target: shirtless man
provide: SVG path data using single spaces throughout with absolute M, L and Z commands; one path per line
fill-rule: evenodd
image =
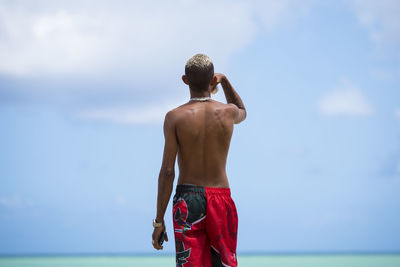
M 152 237 L 154 248 L 158 250 L 164 248 L 157 243 L 160 236 L 165 230 L 164 215 L 172 192 L 175 173 L 175 160 L 178 153 L 179 175 L 175 194 L 173 198 L 173 219 L 176 250 L 176 266 L 237 266 L 236 251 L 238 219 L 235 205 L 230 195 L 229 183 L 226 173 L 226 161 L 233 129 L 233 124 L 238 124 L 246 118 L 246 111 L 241 99 L 224 74 L 214 74 L 213 63 L 207 55 L 197 54 L 187 61 L 182 79 L 190 88 L 191 101 L 167 112 L 163 126 L 165 142 L 162 164 L 158 180 L 157 214 L 153 222 L 154 230 Z M 222 85 L 227 102 L 226 104 L 211 99 L 210 94 L 218 84 Z

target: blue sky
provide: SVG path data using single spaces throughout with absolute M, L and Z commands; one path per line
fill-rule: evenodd
M 151 245 L 152 220 L 155 215 L 156 187 L 164 143 L 162 125 L 166 111 L 188 101 L 190 91 L 180 80 L 186 60 L 195 53 L 202 52 L 212 57 L 217 72 L 225 73 L 242 98 L 248 112 L 247 119 L 235 127 L 227 163 L 227 173 L 239 214 L 238 250 L 242 252 L 259 251 L 271 252 L 290 251 L 400 251 L 400 133 L 400 4 L 396 1 L 305 1 L 177 1 L 173 4 L 162 1 L 137 2 L 133 1 L 53 1 L 0 1 L 0 241 L 0 254 L 40 253 L 154 252 Z M 168 230 L 172 238 L 172 220 L 170 206 L 165 214 Z M 168 242 L 163 253 L 173 253 L 174 243 Z M 214 98 L 219 101 L 225 101 L 221 90 Z

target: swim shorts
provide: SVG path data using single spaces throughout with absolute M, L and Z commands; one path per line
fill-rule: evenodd
M 191 185 L 177 185 L 175 194 L 173 200 L 173 219 L 176 250 L 176 267 L 186 267 L 193 266 L 197 267 L 224 266 L 237 266 L 236 250 L 237 240 L 238 218 L 235 204 L 231 197 L 231 193 L 229 188 L 220 188 L 206 187 Z

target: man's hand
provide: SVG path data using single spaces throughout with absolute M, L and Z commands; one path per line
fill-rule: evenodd
M 152 236 L 152 243 L 154 248 L 158 250 L 164 249 L 163 248 L 163 246 L 160 246 L 158 243 L 158 239 L 159 241 L 160 235 L 166 230 L 165 225 L 161 226 L 163 227 L 158 227 L 154 228 L 154 230 Z M 167 242 L 168 242 L 168 238 L 166 235 L 165 240 Z
M 226 80 L 226 76 L 223 74 L 219 73 L 215 73 L 214 75 L 217 79 L 217 84 L 221 83 L 225 78 Z
M 214 76 L 213 80 L 212 81 L 212 86 L 211 91 L 213 91 L 219 83 L 220 84 L 224 79 L 225 81 L 226 77 L 224 74 L 219 73 L 215 73 Z

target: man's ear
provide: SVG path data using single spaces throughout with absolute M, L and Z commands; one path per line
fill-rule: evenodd
M 211 87 L 215 87 L 217 83 L 217 77 L 214 75 L 210 82 Z
M 187 85 L 189 85 L 189 83 L 186 76 L 184 75 L 182 75 L 182 81 Z

